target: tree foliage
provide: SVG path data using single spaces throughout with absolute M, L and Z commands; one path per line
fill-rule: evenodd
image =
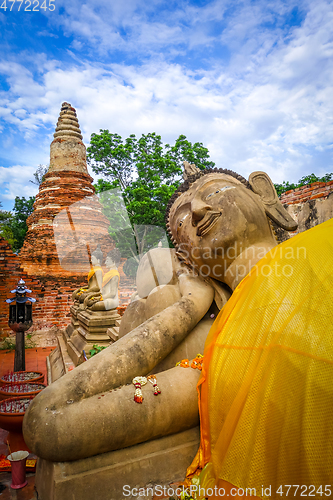
M 4 238 L 10 245 L 12 248 L 15 244 L 15 240 L 12 229 L 11 230 L 11 225 L 13 221 L 13 216 L 11 212 L 7 211 L 1 209 L 2 205 L 1 201 L 0 204 L 0 236 Z
M 28 228 L 27 227 L 26 221 L 28 217 L 33 211 L 33 205 L 36 197 L 25 198 L 16 196 L 14 204 L 13 213 L 0 210 L 0 226 L 1 224 L 0 235 L 2 236 L 9 242 L 14 252 L 18 252 L 23 245 L 26 233 Z M 33 175 L 35 180 L 30 180 L 30 182 L 39 186 L 43 182 L 45 174 L 47 173 L 49 166 L 41 164 L 37 168 L 36 172 Z
M 35 199 L 34 197 L 30 197 L 26 199 L 25 197 L 20 197 L 16 196 L 13 210 L 14 212 L 14 219 L 11 225 L 12 230 L 16 241 L 13 250 L 15 251 L 19 251 L 23 245 L 25 236 L 28 228 L 27 227 L 26 221 L 29 216 L 33 211 L 33 206 Z
M 44 180 L 45 174 L 47 173 L 49 166 L 47 165 L 40 164 L 37 169 L 35 173 L 33 174 L 34 178 L 34 180 L 33 180 L 28 181 L 36 185 L 40 186 L 40 185 Z
M 289 190 L 295 189 L 303 186 L 309 184 L 316 182 L 328 182 L 333 179 L 333 173 L 328 173 L 326 174 L 322 177 L 318 177 L 314 174 L 312 172 L 312 174 L 305 176 L 304 176 L 296 183 L 290 183 L 284 180 L 282 184 L 274 184 L 276 190 L 279 197 L 280 195 Z
M 14 206 L 13 213 L 0 210 L 0 235 L 4 237 L 10 244 L 14 252 L 18 252 L 23 245 L 25 236 L 27 231 L 27 227 L 26 220 L 33 210 L 33 205 L 35 200 L 34 196 L 27 199 L 24 197 L 20 197 L 16 196 Z
M 180 135 L 173 145 L 163 144 L 160 136 L 154 133 L 143 134 L 138 140 L 134 134 L 124 140 L 117 134 L 113 134 L 106 130 L 100 130 L 100 134 L 92 134 L 90 145 L 87 149 L 88 162 L 95 173 L 103 175 L 104 179 L 99 179 L 95 186 L 98 193 L 117 188 L 121 189 L 125 207 L 128 215 L 130 226 L 120 232 L 112 230 L 112 226 L 119 227 L 119 220 L 121 216 L 117 210 L 107 214 L 110 221 L 110 234 L 115 240 L 124 257 L 134 257 L 157 244 L 158 238 L 162 239 L 166 229 L 164 220 L 167 203 L 181 180 L 183 160 L 194 164 L 199 168 L 213 167 L 214 163 L 209 160 L 209 151 L 199 142 L 192 144 L 184 135 Z M 135 242 L 134 247 L 132 242 L 134 237 Z

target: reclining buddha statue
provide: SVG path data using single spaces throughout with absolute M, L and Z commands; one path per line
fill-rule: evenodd
M 236 353 L 232 363 L 225 357 L 225 365 L 220 366 L 211 351 L 205 353 L 215 371 L 218 387 L 214 387 L 214 377 L 210 381 L 205 402 L 201 402 L 203 416 L 207 414 L 201 440 L 201 453 L 192 467 L 192 472 L 210 462 L 213 456 L 214 477 L 241 486 L 250 481 L 245 470 L 241 479 L 228 472 L 244 459 L 253 476 L 251 453 L 256 451 L 256 440 L 248 439 L 244 458 L 241 452 L 241 440 L 232 455 L 228 456 L 228 447 L 247 401 L 256 368 L 272 350 L 282 342 L 273 332 L 279 331 L 289 309 L 299 307 L 290 293 L 285 300 L 280 294 L 289 291 L 292 278 L 287 276 L 274 280 L 270 274 L 255 276 L 262 262 L 271 270 L 284 256 L 275 250 L 289 242 L 277 246 L 275 228 L 292 231 L 298 226 L 280 203 L 270 178 L 263 172 L 252 172 L 248 181 L 232 171 L 220 169 L 197 170 L 187 166 L 186 179 L 170 200 L 167 212 L 167 227 L 175 247 L 171 251 L 159 248 L 149 252 L 141 261 L 137 274 L 139 298 L 129 305 L 121 322 L 120 339 L 104 351 L 55 382 L 40 393 L 31 404 L 24 418 L 23 429 L 26 442 L 35 454 L 49 461 L 72 461 L 127 447 L 195 427 L 199 422 L 197 389 L 201 371 L 174 366 L 183 358 L 194 358 L 203 347 L 214 316 L 222 309 L 211 330 L 207 343 L 222 330 L 221 321 L 237 320 L 238 329 L 233 331 L 234 337 L 219 338 L 219 349 Z M 289 380 L 283 382 L 285 373 L 290 376 L 296 369 L 291 361 L 283 364 L 280 358 L 272 364 L 275 371 L 263 370 L 256 382 L 263 392 L 261 401 L 267 415 L 271 415 L 275 442 L 269 439 L 269 420 L 256 436 L 256 426 L 260 420 L 261 407 L 253 402 L 246 416 L 252 428 L 242 427 L 242 432 L 256 437 L 260 446 L 258 462 L 264 467 L 265 446 L 277 452 L 279 432 L 283 432 L 285 406 L 277 407 L 274 400 L 265 401 L 266 386 L 273 383 L 276 391 L 283 386 L 284 395 L 288 389 Z M 152 392 L 145 392 L 143 405 L 133 402 L 133 377 L 155 374 L 161 393 L 157 398 Z M 254 313 L 249 303 L 234 318 L 231 306 L 241 298 L 245 289 L 248 295 L 253 294 Z M 222 444 L 218 440 L 224 423 L 218 417 L 220 411 L 229 425 Z M 223 390 L 228 393 L 229 414 L 223 414 Z M 269 296 L 274 306 L 260 305 L 259 295 Z M 232 373 L 225 383 L 217 374 L 224 371 Z M 85 431 L 87 425 L 94 430 L 93 439 Z M 294 343 L 290 343 L 289 352 L 301 349 Z M 301 321 L 295 311 L 293 329 Z M 288 419 L 292 408 L 292 400 L 282 403 L 288 405 Z M 207 421 L 213 415 L 212 436 Z M 254 358 L 243 356 L 244 351 L 254 353 Z M 283 453 L 288 454 L 288 446 L 284 443 Z M 221 391 L 217 402 L 214 390 Z M 285 371 L 278 373 L 280 361 Z M 256 341 L 256 332 L 262 332 L 260 338 Z M 247 370 L 251 370 L 252 378 L 247 378 Z M 203 375 L 207 377 L 204 360 Z M 298 235 L 287 241 L 297 241 Z M 290 258 L 289 265 L 297 264 Z M 222 467 L 225 460 L 227 471 Z M 255 316 L 247 315 L 251 310 Z

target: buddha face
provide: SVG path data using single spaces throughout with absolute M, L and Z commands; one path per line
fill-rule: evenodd
M 223 262 L 226 268 L 241 253 L 247 248 L 258 243 L 272 238 L 272 234 L 263 205 L 258 195 L 248 189 L 238 180 L 225 174 L 212 173 L 205 175 L 193 183 L 189 190 L 179 196 L 171 207 L 169 219 L 171 232 L 178 244 L 179 251 L 188 259 L 198 267 L 205 266 L 205 274 L 216 278 L 215 268 Z M 221 268 L 219 274 L 221 280 Z
M 105 263 L 106 267 L 111 268 L 113 267 L 117 267 L 116 264 L 113 259 L 109 256 L 108 255 L 105 261 Z
M 100 261 L 96 256 L 92 254 L 91 257 L 91 262 L 93 266 L 98 266 L 100 265 Z

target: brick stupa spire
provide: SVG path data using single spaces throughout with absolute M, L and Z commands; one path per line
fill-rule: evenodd
M 20 255 L 21 266 L 28 274 L 36 277 L 45 276 L 63 277 L 77 275 L 82 273 L 86 275 L 89 269 L 89 257 L 99 243 L 105 256 L 108 251 L 114 246 L 108 232 L 109 221 L 102 213 L 102 208 L 94 194 L 95 190 L 92 184 L 93 179 L 88 173 L 86 161 L 86 150 L 82 137 L 75 109 L 69 103 L 63 102 L 53 140 L 50 147 L 50 166 L 39 189 L 34 206 L 34 211 L 27 220 L 28 230 Z M 53 225 L 54 219 L 57 224 Z

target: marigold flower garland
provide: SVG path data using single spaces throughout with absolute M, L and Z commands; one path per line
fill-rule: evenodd
M 196 358 L 193 359 L 191 363 L 190 362 L 188 359 L 184 359 L 176 364 L 176 366 L 178 366 L 186 368 L 190 367 L 194 369 L 202 370 L 202 366 L 203 360 L 204 359 L 202 354 L 197 354 Z

